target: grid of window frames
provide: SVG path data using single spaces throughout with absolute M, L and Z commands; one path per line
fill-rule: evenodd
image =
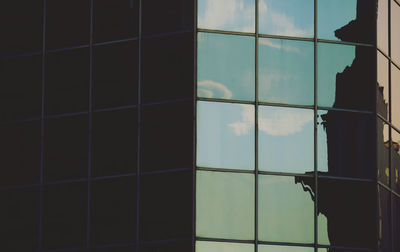
M 192 251 L 193 161 L 193 99 L 194 1 L 178 0 L 118 0 L 30 0 L 0 2 L 2 41 L 0 52 L 0 165 L 2 172 L 0 179 L 0 198 L 2 206 L 0 212 L 0 251 L 21 252 L 74 251 L 79 252 Z
M 400 84 L 399 27 L 400 5 L 394 0 L 273 0 L 197 0 L 197 45 L 196 212 L 196 252 L 223 251 L 260 251 L 264 252 L 289 251 L 297 252 L 316 251 L 399 251 L 400 245 L 399 149 L 400 134 L 395 120 L 400 108 L 396 104 L 396 84 Z

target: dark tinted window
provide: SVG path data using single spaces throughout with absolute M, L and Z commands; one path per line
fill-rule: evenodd
M 40 199 L 39 188 L 35 187 L 36 188 L 29 188 L 6 191 L 0 191 L 0 199 L 2 203 L 2 207 L 0 209 L 0 234 L 2 242 L 0 244 L 0 249 L 3 251 L 17 252 L 21 251 L 32 252 L 36 252 L 38 248 L 39 218 Z
M 2 25 L 0 29 L 2 39 L 0 49 L 0 56 L 16 55 L 17 54 L 42 51 L 42 35 L 43 5 L 42 0 L 38 0 L 34 1 L 30 0 L 22 0 L 20 1 L 1 1 L 0 6 L 0 21 Z
M 377 118 L 377 157 L 378 163 L 377 172 L 378 180 L 387 185 L 389 185 L 390 181 L 389 160 L 389 149 L 390 145 L 389 140 L 389 125 L 379 118 Z
M 113 111 L 94 113 L 93 116 L 93 167 L 92 174 L 95 176 L 103 176 L 124 173 L 132 173 L 136 172 L 137 164 L 137 137 L 138 133 L 137 128 L 137 112 L 133 109 L 128 110 Z
M 41 156 L 40 152 L 41 148 L 41 126 L 40 121 L 34 121 L 32 122 L 20 123 L 16 124 L 0 125 L 0 165 L 2 168 L 3 173 L 0 177 L 0 186 L 12 185 L 35 184 L 40 182 L 40 170 Z
M 65 184 L 61 184 L 49 185 L 45 186 L 44 195 L 43 232 L 44 248 L 48 249 L 72 247 L 81 247 L 85 246 L 86 239 L 87 217 L 87 183 L 69 183 Z
M 20 57 L 7 60 L 0 60 L 0 107 L 2 108 L 0 111 L 0 121 L 33 117 L 40 117 L 41 113 L 42 73 L 41 56 L 32 56 L 28 57 Z
M 193 154 L 193 106 L 192 102 L 181 102 L 183 103 L 164 104 L 149 106 L 145 106 L 143 110 L 142 147 L 142 159 L 143 171 L 147 171 L 171 169 L 183 168 L 192 166 Z
M 193 30 L 194 10 L 194 1 L 182 0 L 147 0 L 142 2 L 142 10 L 143 34 L 151 34 L 171 32 L 179 31 L 184 30 Z
M 89 125 L 88 115 L 80 115 L 82 116 L 63 117 L 47 119 L 45 129 L 45 179 L 49 181 L 87 177 L 88 171 Z
M 94 108 L 101 108 L 137 104 L 138 62 L 138 41 L 133 41 L 131 42 L 100 46 L 94 47 Z
M 90 32 L 90 0 L 47 0 L 47 20 L 46 25 L 47 47 L 51 49 L 74 46 L 85 44 L 89 44 Z
M 142 68 L 143 74 L 143 82 L 142 93 L 144 102 L 150 102 L 155 101 L 176 99 L 186 97 L 193 97 L 193 33 L 186 33 L 184 34 L 147 39 L 143 40 Z M 161 10 L 161 6 L 157 8 Z M 164 0 L 162 2 L 169 2 Z
M 165 173 L 154 175 L 142 175 L 141 180 L 141 239 L 146 241 L 153 240 L 162 240 L 182 238 L 190 238 L 192 233 L 192 171 L 187 172 Z
M 121 0 L 117 1 L 113 0 L 94 0 L 94 41 L 96 42 L 117 40 L 137 36 L 139 27 L 138 28 L 139 20 L 139 1 L 135 0 Z
M 192 249 L 192 245 L 191 241 L 187 241 L 185 242 L 165 243 L 143 245 L 140 247 L 140 251 L 145 252 L 189 252 L 193 251 Z
M 89 49 L 87 48 L 82 49 L 52 53 L 49 53 L 47 63 L 47 77 L 45 97 L 46 101 L 46 110 L 48 114 L 74 112 L 83 111 L 88 109 L 89 97 L 89 79 L 90 75 L 89 68 Z
M 382 187 L 378 185 L 378 223 L 380 232 L 378 232 L 378 244 L 380 251 L 386 252 L 390 252 L 392 247 L 391 240 L 391 207 L 390 203 L 391 199 L 390 200 L 391 195 L 389 191 Z
M 92 207 L 91 212 L 91 241 L 92 245 L 114 244 L 121 243 L 136 242 L 136 178 L 135 176 L 112 179 L 93 181 L 91 191 L 92 191 L 91 204 Z
M 393 217 L 393 243 L 393 251 L 400 251 L 400 197 L 397 196 L 393 196 L 393 205 L 392 209 Z
M 101 248 L 91 249 L 90 252 L 135 252 L 136 250 L 136 246 L 132 246 L 128 247 L 111 247 Z

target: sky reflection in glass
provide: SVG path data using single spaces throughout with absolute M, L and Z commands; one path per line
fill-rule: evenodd
M 314 252 L 314 248 L 312 247 L 308 247 L 290 246 L 284 246 L 278 245 L 280 246 L 270 245 L 259 245 L 258 247 L 258 251 L 261 252 Z
M 297 177 L 285 176 L 279 176 L 259 175 L 259 203 L 258 207 L 259 213 L 258 223 L 259 233 L 259 239 L 263 241 L 289 242 L 306 243 L 314 243 L 314 203 L 309 193 L 304 191 L 302 185 L 294 180 Z
M 255 0 L 198 0 L 198 27 L 200 28 L 220 30 L 232 31 L 251 32 L 255 32 Z
M 253 105 L 236 104 L 216 102 L 205 102 L 199 101 L 197 104 L 197 166 L 204 167 L 237 169 L 254 170 L 254 116 L 255 111 Z
M 252 244 L 235 243 L 221 242 L 216 242 L 200 241 L 196 241 L 196 251 L 199 252 L 254 252 L 254 245 Z
M 313 110 L 303 109 L 264 106 L 260 106 L 258 115 L 259 141 L 259 153 L 258 157 L 259 165 L 259 169 L 263 171 L 285 172 L 294 173 L 302 173 L 314 171 L 313 156 L 314 151 L 313 142 L 313 124 L 314 114 Z
M 255 47 L 254 38 L 245 36 L 229 35 L 206 33 L 198 33 L 198 70 L 197 74 L 198 82 L 198 90 L 197 92 L 199 97 L 227 99 L 243 100 L 254 101 L 255 93 Z
M 314 31 L 314 0 L 259 0 L 259 32 L 263 34 L 274 35 L 280 35 L 298 37 L 313 37 Z
M 314 82 L 313 78 L 314 66 L 314 46 L 311 42 L 288 40 L 259 38 L 259 100 L 265 102 L 302 105 L 312 105 L 314 101 Z

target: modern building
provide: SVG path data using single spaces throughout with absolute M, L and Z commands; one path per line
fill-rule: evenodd
M 400 102 L 400 12 L 400 2 L 395 0 L 43 0 L 7 1 L 0 2 L 2 39 L 0 45 L 0 201 L 0 251 L 14 252 L 165 252 L 335 252 L 400 251 Z

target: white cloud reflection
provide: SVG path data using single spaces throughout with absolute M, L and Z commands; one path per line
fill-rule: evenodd
M 259 114 L 258 127 L 259 131 L 273 136 L 286 136 L 297 133 L 303 130 L 305 124 L 312 121 L 314 117 L 313 112 L 308 110 L 280 108 L 271 108 L 267 110 L 260 110 Z M 247 105 L 243 105 L 242 116 L 242 120 L 233 123 L 227 124 L 233 131 L 235 135 L 239 136 L 243 135 L 248 134 L 254 125 L 254 108 Z
M 224 84 L 210 80 L 206 80 L 204 81 L 199 81 L 198 84 L 198 88 L 199 96 L 203 97 L 210 98 L 216 97 L 226 99 L 231 99 L 233 94 L 231 90 L 224 85 Z M 214 96 L 216 92 L 217 96 Z
M 259 42 L 260 45 L 262 45 L 266 46 L 280 50 L 282 50 L 288 52 L 294 52 L 292 53 L 302 54 L 301 50 L 297 47 L 286 45 L 285 45 L 281 43 L 276 43 L 272 41 L 274 40 L 268 39 L 260 39 Z

